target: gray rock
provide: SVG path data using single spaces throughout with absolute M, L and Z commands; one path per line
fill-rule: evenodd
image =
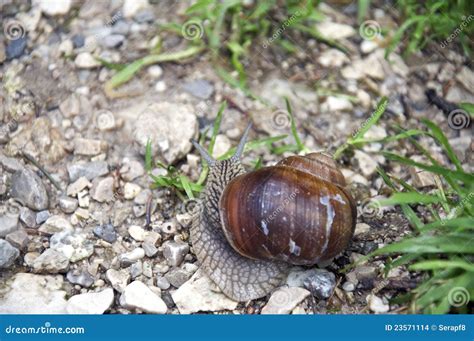
M 181 287 L 192 275 L 193 274 L 183 269 L 177 268 L 173 268 L 165 274 L 165 278 L 170 282 L 170 284 L 177 288 Z
M 149 198 L 152 194 L 151 190 L 147 189 L 144 189 L 135 197 L 134 202 L 135 204 L 142 205 L 146 205 L 147 202 Z
M 29 240 L 28 234 L 23 230 L 18 230 L 8 234 L 6 237 L 6 241 L 7 241 L 12 245 L 17 248 L 21 250 L 23 250 L 27 247 Z
M 27 38 L 25 35 L 24 37 L 20 37 L 17 39 L 12 40 L 7 44 L 5 52 L 6 52 L 6 56 L 7 60 L 18 58 L 22 56 L 26 48 L 27 44 Z
M 162 299 L 156 294 L 147 286 L 143 283 L 139 281 L 134 281 L 127 286 L 124 291 L 120 299 L 120 303 L 122 307 L 129 309 L 138 309 L 145 312 L 149 313 L 160 314 L 165 314 L 168 308 Z
M 0 237 L 4 237 L 8 234 L 17 230 L 18 226 L 18 222 L 19 216 L 18 214 L 7 213 L 3 215 L 0 215 Z
M 102 314 L 112 306 L 114 300 L 114 296 L 113 289 L 109 288 L 97 293 L 91 292 L 77 295 L 73 296 L 68 300 L 67 304 L 66 309 L 69 314 Z
M 74 212 L 77 209 L 78 205 L 78 200 L 76 199 L 64 196 L 59 198 L 59 206 L 61 210 L 65 213 L 70 214 Z
M 45 211 L 41 211 L 36 214 L 36 224 L 40 225 L 46 221 L 50 216 L 50 212 L 47 210 L 43 210 Z
M 18 273 L 13 278 L 11 282 L 8 286 L 8 291 L 0 299 L 0 314 L 64 314 L 66 310 L 66 291 L 61 290 L 63 284 L 63 280 L 62 276 L 38 275 L 26 273 Z
M 178 160 L 182 158 L 190 151 L 192 146 L 190 140 L 196 137 L 198 130 L 198 124 L 197 119 L 191 107 L 187 105 L 177 104 L 166 102 L 160 102 L 149 105 L 138 117 L 135 122 L 135 127 L 133 133 L 134 138 L 139 147 L 140 153 L 144 154 L 147 142 L 151 139 L 153 156 L 157 154 L 169 164 L 173 164 Z M 179 131 L 175 127 L 180 127 Z
M 76 34 L 71 37 L 74 48 L 80 48 L 84 46 L 85 40 L 84 36 L 80 34 Z
M 73 263 L 83 259 L 87 258 L 93 254 L 94 250 L 94 246 L 92 242 L 87 238 L 87 234 L 84 232 L 79 233 L 70 231 L 62 231 L 64 232 L 55 233 L 50 239 L 50 247 L 55 250 L 60 252 Z
M 112 26 L 111 31 L 112 33 L 117 34 L 127 35 L 128 34 L 130 29 L 130 25 L 125 21 L 121 20 L 119 20 Z
M 377 275 L 377 268 L 372 266 L 360 265 L 362 266 L 357 266 L 354 270 L 355 275 L 358 281 L 369 280 L 374 279 Z
M 66 194 L 71 197 L 76 197 L 78 193 L 82 191 L 87 188 L 91 188 L 93 186 L 92 185 L 89 180 L 85 177 L 81 177 L 67 187 Z
M 144 242 L 142 245 L 143 250 L 144 248 L 145 254 L 146 256 L 152 258 L 150 257 L 154 257 L 158 251 L 158 247 L 157 249 L 154 244 L 148 242 Z
M 20 170 L 24 167 L 17 159 L 4 156 L 5 155 L 0 155 L 0 165 L 8 172 L 12 173 L 16 172 Z
M 131 277 L 129 271 L 126 269 L 118 270 L 112 269 L 110 269 L 106 271 L 106 280 L 111 284 L 114 289 L 121 293 L 122 293 L 129 282 Z
M 166 277 L 161 276 L 157 276 L 156 281 L 156 285 L 161 289 L 165 290 L 169 289 L 171 284 L 170 283 Z
M 12 182 L 11 193 L 12 197 L 18 199 L 27 206 L 32 209 L 38 211 L 44 210 L 48 208 L 48 195 L 41 179 L 36 173 L 26 168 L 14 173 L 12 177 Z
M 80 104 L 81 103 L 78 95 L 74 93 L 67 98 L 62 102 L 60 104 L 59 108 L 65 118 L 70 118 L 74 117 L 80 114 Z
M 314 296 L 320 299 L 326 299 L 330 297 L 334 289 L 336 284 L 335 275 L 327 270 L 319 269 L 315 269 L 317 272 L 309 276 L 304 280 L 304 284 L 305 288 L 309 290 Z
M 45 223 L 39 228 L 39 231 L 49 235 L 51 235 L 58 232 L 67 231 L 72 231 L 73 229 L 72 225 L 71 224 L 67 219 L 63 217 L 58 215 L 54 215 L 54 216 L 49 217 Z
M 107 224 L 100 225 L 94 228 L 93 233 L 98 237 L 104 240 L 109 243 L 114 243 L 117 239 L 117 234 L 113 225 L 109 223 Z
M 139 11 L 134 17 L 134 20 L 139 23 L 153 22 L 155 20 L 155 16 L 153 12 L 154 11 L 147 9 Z
M 108 177 L 101 179 L 95 179 L 93 182 L 93 186 L 91 192 L 91 197 L 95 200 L 99 202 L 110 202 L 114 200 L 114 181 L 113 177 Z
M 212 84 L 206 80 L 202 79 L 198 79 L 189 82 L 184 85 L 183 88 L 185 91 L 196 97 L 204 100 L 209 98 L 212 94 L 214 92 L 214 88 Z
M 86 177 L 90 181 L 100 176 L 106 175 L 109 172 L 107 162 L 103 161 L 92 161 L 92 162 L 73 164 L 67 166 L 68 173 L 71 182 L 75 181 L 81 177 Z
M 145 175 L 145 170 L 143 166 L 143 162 L 127 158 L 124 158 L 122 162 L 122 166 L 120 170 L 121 177 L 125 180 L 125 181 L 130 182 L 141 176 Z
M 34 272 L 39 273 L 48 273 L 53 274 L 66 272 L 69 267 L 69 259 L 60 252 L 53 249 L 48 249 L 33 261 L 33 268 Z
M 7 241 L 0 239 L 0 268 L 7 268 L 13 265 L 13 264 L 18 257 L 19 257 L 20 253 L 18 249 L 14 247 Z
M 354 283 L 348 281 L 346 282 L 342 285 L 343 290 L 347 292 L 351 292 L 354 291 L 356 287 Z
M 66 279 L 67 278 L 70 283 L 79 285 L 86 288 L 90 287 L 94 282 L 94 277 L 87 271 L 72 270 L 67 273 Z
M 122 267 L 127 267 L 139 260 L 143 258 L 145 255 L 145 251 L 141 248 L 137 248 L 131 251 L 120 255 L 119 258 L 120 263 Z
M 168 241 L 163 244 L 163 255 L 167 261 L 170 266 L 178 266 L 183 262 L 184 258 L 189 251 L 189 245 L 185 243 L 172 241 Z
M 27 207 L 21 207 L 20 210 L 20 221 L 28 227 L 32 228 L 36 227 L 36 213 L 31 210 Z
M 219 291 L 219 290 L 214 283 L 202 270 L 198 270 L 190 279 L 174 292 L 171 295 L 178 309 L 181 314 L 189 314 L 202 311 L 211 311 L 232 310 L 236 309 L 238 302 L 232 300 Z
M 138 276 L 142 275 L 143 271 L 143 265 L 141 261 L 137 261 L 130 266 L 130 271 L 131 277 L 132 279 L 136 279 Z
M 112 34 L 104 37 L 101 42 L 104 47 L 109 48 L 114 48 L 118 47 L 124 43 L 125 38 L 123 35 L 119 34 Z
M 95 156 L 107 151 L 108 145 L 106 141 L 102 140 L 89 139 L 81 138 L 75 138 L 74 141 L 74 154 L 76 155 L 91 156 Z M 74 118 L 77 119 L 78 117 Z

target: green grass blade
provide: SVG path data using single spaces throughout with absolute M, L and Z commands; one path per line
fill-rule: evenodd
M 383 206 L 390 206 L 404 204 L 423 204 L 438 203 L 442 200 L 440 197 L 414 192 L 410 192 L 408 193 L 396 193 L 392 194 L 390 198 L 384 199 L 379 200 L 379 203 Z
M 440 128 L 428 119 L 423 119 L 422 121 L 431 131 L 433 136 L 441 145 L 445 151 L 447 155 L 453 164 L 456 166 L 457 170 L 462 172 L 463 170 L 462 166 L 460 162 L 449 143 L 448 140 Z
M 145 168 L 147 172 L 149 172 L 151 171 L 153 166 L 152 163 L 153 163 L 152 158 L 152 144 L 150 138 L 147 142 L 146 146 L 145 155 Z
M 223 113 L 227 105 L 226 101 L 224 101 L 220 106 L 220 107 L 217 114 L 216 119 L 214 123 L 213 130 L 208 150 L 209 154 L 212 155 L 214 148 L 216 138 L 220 130 L 220 127 Z

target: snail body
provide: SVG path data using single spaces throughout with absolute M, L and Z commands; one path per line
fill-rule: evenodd
M 292 156 L 284 159 L 276 165 L 246 173 L 240 162 L 240 157 L 249 131 L 248 127 L 233 157 L 228 160 L 214 161 L 201 146 L 194 144 L 211 167 L 202 201 L 194 215 L 191 230 L 191 241 L 196 255 L 204 270 L 226 295 L 238 301 L 244 301 L 265 296 L 282 282 L 292 264 L 311 265 L 331 259 L 345 249 L 352 238 L 356 217 L 356 206 L 351 196 L 345 189 L 345 179 L 330 156 L 319 153 L 312 153 L 305 156 Z

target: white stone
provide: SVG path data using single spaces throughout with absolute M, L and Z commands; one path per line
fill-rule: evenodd
M 63 217 L 61 216 L 56 215 L 49 217 L 45 223 L 40 226 L 39 231 L 44 233 L 47 234 L 53 234 L 58 232 L 67 231 L 71 231 L 74 229 L 73 228 L 69 221 Z
M 369 94 L 365 91 L 361 89 L 358 89 L 356 94 L 359 101 L 362 106 L 366 109 L 367 109 L 371 107 L 371 98 Z
M 342 52 L 336 49 L 328 49 L 322 53 L 318 59 L 318 61 L 322 66 L 327 67 L 340 67 L 344 64 L 350 61 L 348 57 Z
M 90 69 L 95 68 L 100 66 L 100 64 L 90 53 L 86 52 L 82 52 L 77 55 L 75 59 L 75 63 L 78 68 L 85 69 Z
M 377 165 L 378 165 L 375 159 L 369 155 L 357 149 L 354 153 L 354 158 L 358 161 L 359 167 L 361 171 L 364 176 L 369 177 L 375 173 L 376 171 Z
M 373 294 L 369 294 L 366 298 L 370 310 L 375 313 L 387 313 L 390 309 L 389 305 L 385 303 L 382 299 L 378 297 Z
M 217 159 L 218 157 L 223 155 L 224 154 L 232 147 L 231 142 L 227 136 L 222 134 L 220 134 L 216 136 L 215 143 L 212 156 Z
M 357 223 L 355 229 L 354 234 L 355 236 L 366 233 L 370 231 L 370 225 L 369 225 L 365 223 Z
M 147 8 L 149 5 L 148 0 L 125 0 L 122 8 L 123 14 L 126 18 L 131 18 L 133 17 L 140 11 Z
M 133 134 L 135 140 L 139 147 L 139 151 L 144 154 L 148 140 L 151 140 L 153 154 L 158 156 L 163 159 L 166 163 L 171 164 L 184 157 L 191 149 L 192 145 L 190 139 L 195 138 L 198 132 L 198 123 L 191 107 L 187 105 L 164 102 L 161 101 L 150 105 L 135 119 L 135 126 Z
M 362 52 L 362 53 L 367 54 L 372 52 L 378 48 L 379 47 L 377 43 L 373 40 L 371 40 L 363 39 L 360 47 Z
M 66 291 L 62 290 L 63 280 L 63 276 L 39 275 L 25 273 L 18 273 L 13 277 L 5 294 L 0 299 L 0 314 L 64 314 L 66 311 Z
M 120 298 L 120 303 L 122 307 L 129 309 L 138 309 L 148 313 L 161 314 L 165 314 L 168 308 L 163 300 L 145 284 L 139 281 L 134 281 L 127 286 L 124 291 Z
M 148 68 L 148 72 L 150 76 L 156 79 L 161 77 L 163 73 L 163 69 L 158 65 L 153 65 Z
M 135 225 L 133 225 L 129 227 L 128 232 L 133 239 L 140 242 L 144 241 L 144 240 L 146 236 L 146 232 L 142 227 Z
M 33 0 L 33 4 L 39 6 L 42 12 L 50 16 L 63 15 L 68 13 L 71 7 L 72 0 Z
M 118 270 L 112 269 L 110 269 L 106 271 L 106 277 L 107 281 L 111 284 L 114 289 L 121 293 L 122 293 L 130 280 L 131 276 L 129 270 L 127 269 Z
M 316 24 L 316 28 L 322 36 L 332 39 L 338 40 L 348 38 L 356 34 L 355 30 L 352 26 L 333 22 L 329 21 L 323 21 L 323 22 Z
M 108 288 L 100 292 L 94 293 L 86 293 L 72 296 L 68 301 L 66 307 L 67 313 L 72 314 L 102 314 L 111 307 L 114 300 L 114 296 L 113 289 Z
M 74 197 L 80 192 L 86 188 L 90 188 L 92 185 L 88 179 L 84 177 L 81 177 L 73 183 L 68 186 L 67 189 L 67 195 L 73 197 Z
M 90 257 L 94 251 L 94 247 L 93 243 L 89 239 L 87 233 L 83 232 L 77 232 L 73 233 L 70 231 L 62 231 L 64 232 L 55 233 L 50 239 L 50 248 L 56 250 L 61 253 L 66 257 L 72 262 L 76 262 L 83 259 Z
M 341 97 L 332 96 L 328 96 L 326 100 L 321 106 L 322 110 L 327 112 L 342 111 L 349 111 L 353 109 L 353 105 L 352 104 L 348 99 Z
M 155 85 L 155 91 L 158 92 L 164 92 L 167 88 L 165 81 L 158 81 Z
M 124 186 L 124 198 L 129 200 L 133 199 L 141 192 L 141 188 L 140 186 L 133 183 L 127 182 Z
M 472 93 L 474 93 L 474 73 L 469 67 L 465 66 L 461 68 L 461 70 L 456 75 L 456 79 L 463 84 L 463 85 L 466 89 Z
M 301 302 L 311 294 L 308 290 L 298 287 L 282 287 L 276 291 L 272 294 L 269 300 L 262 310 L 260 314 L 288 314 Z
M 172 297 L 181 314 L 189 314 L 197 312 L 229 310 L 233 310 L 237 308 L 238 302 L 232 300 L 223 294 L 206 274 L 200 269 L 188 280 L 179 289 L 172 293 Z

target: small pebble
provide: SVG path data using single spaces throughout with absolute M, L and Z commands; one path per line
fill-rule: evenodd
M 117 234 L 113 225 L 109 223 L 107 224 L 100 225 L 94 228 L 93 233 L 98 237 L 104 240 L 109 243 L 114 243 L 117 239 Z

